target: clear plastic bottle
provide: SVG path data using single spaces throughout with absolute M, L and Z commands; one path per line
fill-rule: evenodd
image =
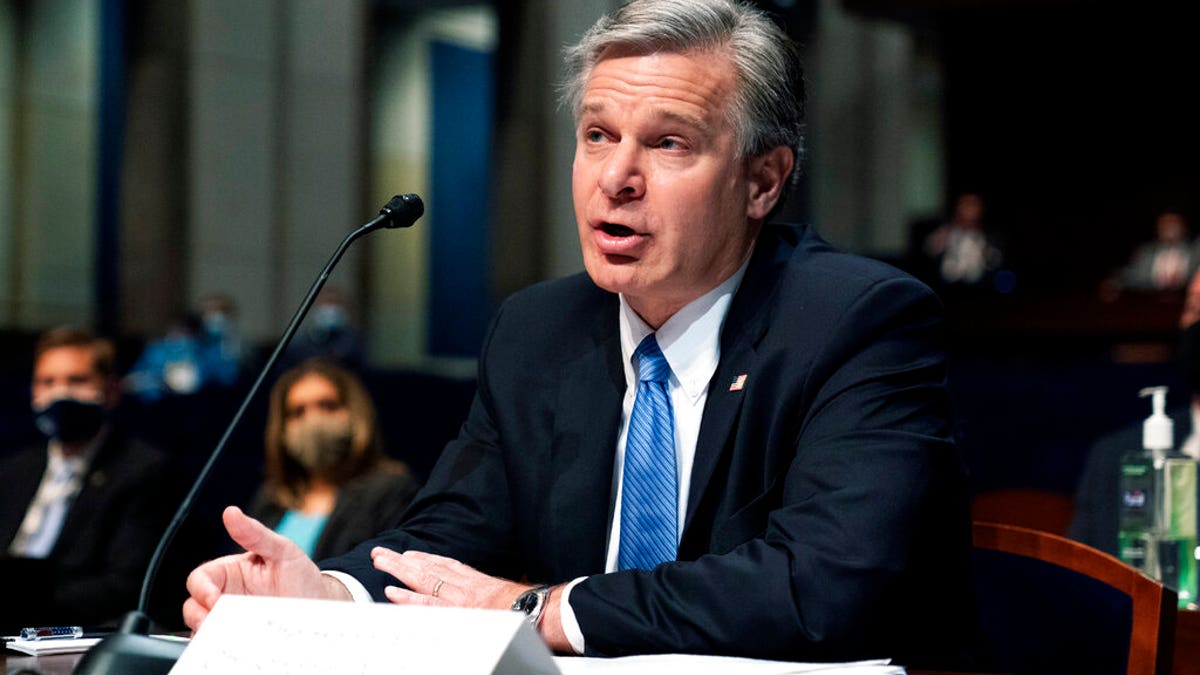
M 1195 553 L 1197 544 L 1197 462 L 1186 455 L 1173 453 L 1165 459 L 1160 473 L 1159 490 L 1158 538 L 1157 561 L 1160 582 L 1177 591 L 1179 607 L 1188 607 L 1197 603 L 1197 562 Z
M 1197 603 L 1197 514 L 1198 466 L 1195 460 L 1173 449 L 1173 423 L 1165 413 L 1166 387 L 1151 387 L 1141 391 L 1140 396 L 1153 396 L 1153 412 L 1143 423 L 1143 449 L 1128 454 L 1121 462 L 1120 495 L 1119 558 L 1176 591 L 1180 607 L 1194 607 Z
M 1158 530 L 1160 515 L 1160 487 L 1163 464 L 1173 444 L 1173 422 L 1165 413 L 1166 387 L 1153 387 L 1141 390 L 1140 396 L 1152 396 L 1153 412 L 1143 423 L 1143 448 L 1129 452 L 1121 461 L 1118 545 L 1118 558 L 1157 580 L 1161 575 L 1158 558 L 1160 552 Z

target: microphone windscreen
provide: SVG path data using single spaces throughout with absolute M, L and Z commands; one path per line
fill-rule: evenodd
M 395 195 L 380 211 L 380 215 L 386 216 L 384 227 L 389 228 L 401 228 L 410 226 L 424 214 L 424 206 L 420 197 L 415 194 Z

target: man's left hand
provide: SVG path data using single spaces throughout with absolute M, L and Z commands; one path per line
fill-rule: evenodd
M 519 595 L 533 586 L 490 576 L 451 558 L 418 551 L 397 552 L 378 546 L 370 551 L 374 567 L 400 580 L 407 588 L 389 586 L 385 588 L 385 596 L 395 604 L 463 607 L 508 610 Z M 553 651 L 571 654 L 571 647 L 563 631 L 560 615 L 561 586 L 555 586 L 551 590 L 538 630 L 544 640 Z
M 445 606 L 496 609 L 509 609 L 516 598 L 530 586 L 486 575 L 454 559 L 418 551 L 396 552 L 379 546 L 371 550 L 372 561 L 376 568 L 398 579 L 408 588 L 389 586 L 384 591 L 389 600 L 397 604 Z

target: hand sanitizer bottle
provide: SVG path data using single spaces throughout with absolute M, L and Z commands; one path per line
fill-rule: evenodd
M 1165 413 L 1166 387 L 1152 387 L 1140 391 L 1140 397 L 1153 396 L 1153 412 L 1143 423 L 1143 448 L 1126 455 L 1121 462 L 1118 546 L 1118 558 L 1157 580 L 1160 576 L 1158 561 L 1158 547 L 1159 485 L 1163 463 L 1173 443 L 1173 422 Z

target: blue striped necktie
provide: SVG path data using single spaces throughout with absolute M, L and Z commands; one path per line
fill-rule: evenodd
M 673 414 L 667 388 L 670 368 L 652 333 L 644 339 L 635 351 L 639 372 L 639 384 L 627 431 L 623 473 L 620 539 L 618 569 L 651 569 L 663 562 L 675 560 L 677 549 L 677 486 L 675 449 L 673 437 Z

